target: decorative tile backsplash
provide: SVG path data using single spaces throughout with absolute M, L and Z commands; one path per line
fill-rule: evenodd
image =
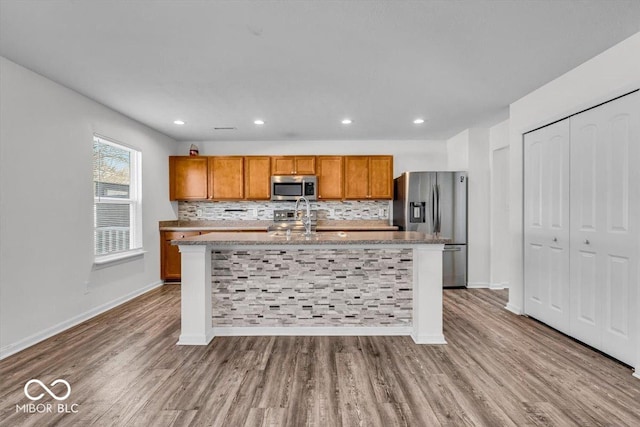
M 413 258 L 412 249 L 377 248 L 373 249 L 346 249 L 282 250 L 276 249 L 244 251 L 240 250 L 212 251 L 212 323 L 214 327 L 282 326 L 411 326 L 413 302 L 412 272 Z
M 273 210 L 288 209 L 294 209 L 295 202 L 250 201 L 234 202 L 209 202 L 205 201 L 191 202 L 184 201 L 179 202 L 178 217 L 179 221 L 202 220 L 273 220 Z M 318 219 L 337 220 L 382 220 L 389 219 L 391 212 L 391 203 L 387 201 L 320 201 L 311 203 L 311 208 L 318 211 Z

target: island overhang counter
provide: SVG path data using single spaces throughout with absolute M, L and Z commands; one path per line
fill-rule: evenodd
M 216 336 L 287 335 L 410 335 L 417 344 L 445 344 L 442 325 L 442 252 L 448 240 L 414 232 L 318 232 L 311 235 L 255 232 L 216 232 L 173 241 L 180 249 L 182 261 L 181 303 L 181 332 L 178 345 L 206 345 Z

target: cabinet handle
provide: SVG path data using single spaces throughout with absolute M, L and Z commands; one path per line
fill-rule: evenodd
M 555 236 L 553 239 L 553 242 L 557 242 L 558 240 Z
M 587 245 L 591 244 L 590 243 L 590 242 L 587 238 L 587 241 L 586 239 L 584 243 Z
M 184 238 L 185 237 L 183 233 L 180 237 L 180 238 Z

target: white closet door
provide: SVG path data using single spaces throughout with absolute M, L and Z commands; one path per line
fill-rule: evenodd
M 525 175 L 525 215 L 525 313 L 542 321 L 559 330 L 568 332 L 570 327 L 569 246 L 569 181 L 570 129 L 569 120 L 566 119 L 525 135 L 524 141 Z
M 640 96 L 635 93 L 571 117 L 571 179 L 572 183 L 571 198 L 571 335 L 629 364 L 636 364 L 638 277 L 638 263 L 640 200 L 640 154 Z

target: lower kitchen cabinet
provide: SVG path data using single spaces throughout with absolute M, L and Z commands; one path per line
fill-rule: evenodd
M 171 281 L 180 280 L 181 276 L 181 255 L 178 246 L 171 245 L 171 241 L 181 239 L 187 237 L 198 236 L 202 232 L 192 231 L 179 232 L 173 231 L 161 231 L 161 280 Z

